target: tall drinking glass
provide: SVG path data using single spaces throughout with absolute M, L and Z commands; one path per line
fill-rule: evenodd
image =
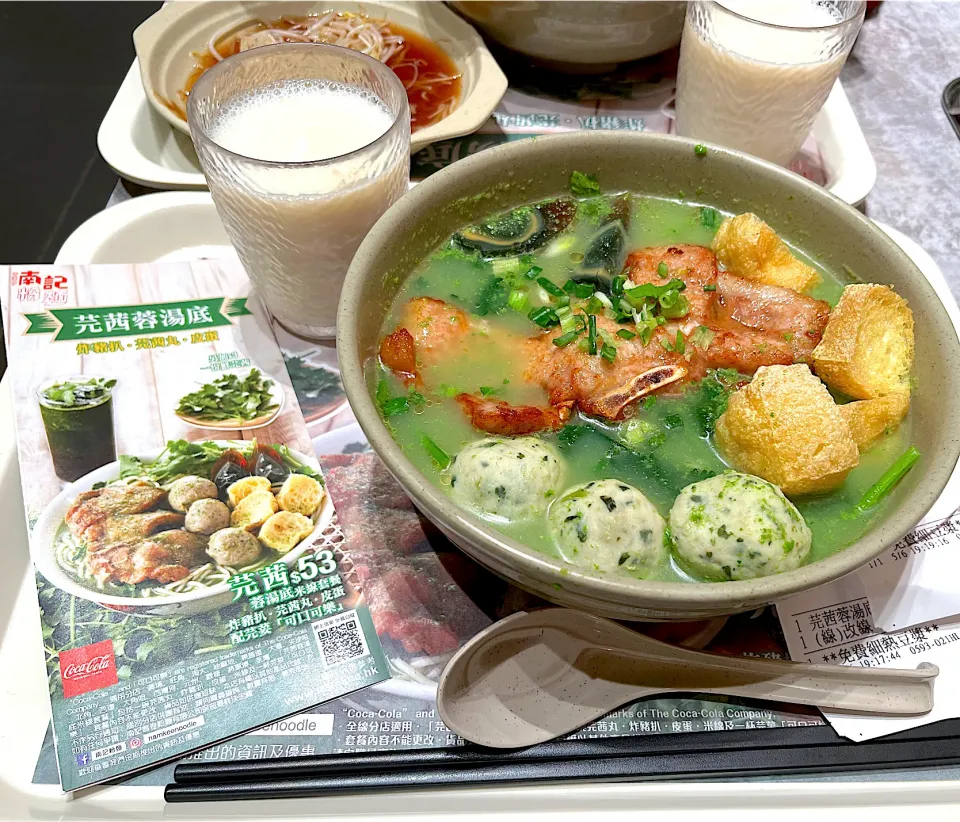
M 865 0 L 721 0 L 717 2 L 690 2 L 681 43 L 676 106 L 676 133 L 737 149 L 785 166 L 801 147 L 843 66 L 864 18 Z
M 337 304 L 345 273 L 361 241 L 378 218 L 406 191 L 409 177 L 410 124 L 407 97 L 402 83 L 385 64 L 357 51 L 331 45 L 290 43 L 253 48 L 220 62 L 202 74 L 190 94 L 187 110 L 192 137 L 218 213 L 243 265 L 273 316 L 292 333 L 316 339 L 335 337 Z

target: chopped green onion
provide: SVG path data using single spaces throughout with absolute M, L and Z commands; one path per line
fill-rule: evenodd
M 588 353 L 592 355 L 597 355 L 597 330 L 596 317 L 593 313 L 588 316 Z
M 597 300 L 606 308 L 612 309 L 613 305 L 609 298 L 602 292 L 598 291 L 592 296 Z
M 616 359 L 616 348 L 613 346 L 605 343 L 600 350 L 600 354 L 603 359 L 611 363 Z
M 556 298 L 556 302 L 559 307 L 568 307 L 570 304 L 570 297 L 565 294 Z
M 586 299 L 593 295 L 595 289 L 593 285 L 589 283 L 579 283 L 570 278 L 564 285 L 563 289 L 566 293 L 581 299 Z
M 513 289 L 508 296 L 508 304 L 510 308 L 519 313 L 526 313 L 529 306 L 529 301 L 525 291 L 518 289 Z
M 552 308 L 542 306 L 532 309 L 528 314 L 528 318 L 538 325 L 543 328 L 548 328 L 555 325 L 559 325 L 560 321 L 556 313 Z
M 542 268 L 533 264 L 525 273 L 524 276 L 528 279 L 532 280 L 537 278 L 542 272 Z
M 585 312 L 591 315 L 602 313 L 606 307 L 604 303 L 600 301 L 600 300 L 595 292 L 584 307 Z
M 556 297 L 564 296 L 564 291 L 547 278 L 543 277 L 538 277 L 537 282 L 549 295 Z
M 451 463 L 451 459 L 449 455 L 434 442 L 431 438 L 426 435 L 421 435 L 421 444 L 442 470 L 446 469 Z
M 611 286 L 611 294 L 615 297 L 620 297 L 623 293 L 626 280 L 625 276 L 618 275 L 612 279 Z
M 560 319 L 561 330 L 566 334 L 582 330 L 580 329 L 577 315 L 574 315 L 568 307 L 565 311 L 558 310 L 556 313 Z
M 695 144 L 694 151 L 695 155 L 699 157 L 703 157 L 707 155 L 707 148 L 702 144 Z
M 678 329 L 676 333 L 676 337 L 674 347 L 675 351 L 680 354 L 685 354 L 685 339 L 680 329 Z
M 702 325 L 695 329 L 691 337 L 691 342 L 694 347 L 702 351 L 708 350 L 707 349 L 715 337 L 715 332 L 711 329 Z
M 703 291 L 706 292 L 714 292 L 718 289 L 716 284 L 710 284 L 708 285 L 704 285 L 703 287 Z
M 641 407 L 645 410 L 651 409 L 656 403 L 656 397 L 652 395 L 648 395 L 644 400 Z
M 580 332 L 576 330 L 574 330 L 562 334 L 552 340 L 553 344 L 558 347 L 564 347 L 575 341 Z
M 667 265 L 663 260 L 657 265 L 657 274 L 662 278 L 666 278 L 669 274 L 669 269 Z
M 663 316 L 672 319 L 680 318 L 686 316 L 689 312 L 689 304 L 687 298 L 683 295 L 677 292 L 669 292 L 660 299 L 660 303 Z M 669 305 L 665 305 L 664 302 L 670 296 Z
M 920 452 L 912 445 L 890 467 L 872 487 L 866 491 L 855 507 L 858 513 L 863 513 L 877 505 L 884 497 L 888 495 L 902 478 L 913 466 L 921 456 Z
M 627 329 L 621 329 L 617 331 L 617 336 L 624 340 L 628 340 L 633 339 L 637 337 L 636 333 Z
M 497 389 L 489 386 L 482 386 L 478 389 L 483 397 L 488 397 L 496 393 Z

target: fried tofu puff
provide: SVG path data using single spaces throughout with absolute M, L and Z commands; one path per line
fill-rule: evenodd
M 228 500 L 231 507 L 236 508 L 247 496 L 256 491 L 270 491 L 271 487 L 271 483 L 266 477 L 258 476 L 247 476 L 231 484 L 227 490 Z
M 256 490 L 244 497 L 231 512 L 230 525 L 236 528 L 241 528 L 252 531 L 260 527 L 275 513 L 280 509 L 275 496 L 268 490 Z
M 907 302 L 888 287 L 874 284 L 853 284 L 846 287 L 838 303 L 831 313 L 821 341 L 812 353 L 814 370 L 830 387 L 855 399 L 874 399 L 895 393 L 908 394 L 910 390 L 910 376 L 914 355 L 914 318 Z
M 279 511 L 268 518 L 264 523 L 259 532 L 259 539 L 265 546 L 280 553 L 286 553 L 311 534 L 314 528 L 314 523 L 310 518 L 301 514 L 288 511 Z
M 724 457 L 739 470 L 762 478 L 777 485 L 788 497 L 826 492 L 840 485 L 859 461 L 859 452 L 848 423 L 823 383 L 812 374 L 806 365 L 762 367 L 758 369 L 751 383 L 731 395 L 726 412 L 718 419 L 716 426 L 716 443 Z
M 815 269 L 796 258 L 789 248 L 770 226 L 751 212 L 724 219 L 715 235 L 712 246 L 719 262 L 731 273 L 755 282 L 789 288 L 799 292 L 806 292 L 820 282 L 821 278 Z
M 908 411 L 910 398 L 906 393 L 895 393 L 881 398 L 855 401 L 839 406 L 839 410 L 847 421 L 853 436 L 861 453 L 867 451 L 885 434 L 897 428 Z
M 324 490 L 322 485 L 314 478 L 301 474 L 290 474 L 283 484 L 277 497 L 281 510 L 288 511 L 310 517 L 318 510 L 324 497 Z

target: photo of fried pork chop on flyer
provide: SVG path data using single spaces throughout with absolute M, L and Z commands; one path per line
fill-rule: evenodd
M 368 609 L 339 566 L 333 549 L 340 538 L 336 515 L 269 320 L 239 264 L 201 262 L 153 266 L 9 267 L 3 305 L 12 376 L 24 500 L 35 568 L 61 786 L 67 791 L 127 774 L 269 723 L 390 676 Z

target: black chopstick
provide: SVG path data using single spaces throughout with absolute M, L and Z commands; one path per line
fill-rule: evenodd
M 189 784 L 175 783 L 167 786 L 164 797 L 168 802 L 213 801 L 318 797 L 386 791 L 514 785 L 551 782 L 700 779 L 737 775 L 796 774 L 832 770 L 854 770 L 946 765 L 960 762 L 960 743 L 953 732 L 926 738 L 886 739 L 855 744 L 832 742 L 781 746 L 774 731 L 755 732 L 771 737 L 770 744 L 738 749 L 697 746 L 697 750 L 678 748 L 666 754 L 652 747 L 649 752 L 605 756 L 547 760 L 506 759 L 494 762 L 466 762 L 383 771 L 370 770 L 285 779 L 266 779 L 226 783 Z M 819 728 L 783 729 L 795 732 L 823 730 Z M 716 736 L 709 734 L 679 734 L 675 737 Z
M 179 784 L 198 784 L 299 779 L 333 775 L 433 767 L 455 769 L 470 765 L 511 762 L 546 762 L 632 755 L 715 750 L 719 742 L 716 732 L 664 735 L 628 736 L 598 739 L 552 741 L 524 749 L 502 750 L 470 745 L 454 748 L 440 748 L 239 761 L 191 761 L 177 765 L 173 779 Z M 776 742 L 779 746 L 836 742 L 840 739 L 826 726 L 789 728 L 790 735 L 782 741 L 773 730 L 736 731 L 723 734 L 726 749 L 738 750 Z

